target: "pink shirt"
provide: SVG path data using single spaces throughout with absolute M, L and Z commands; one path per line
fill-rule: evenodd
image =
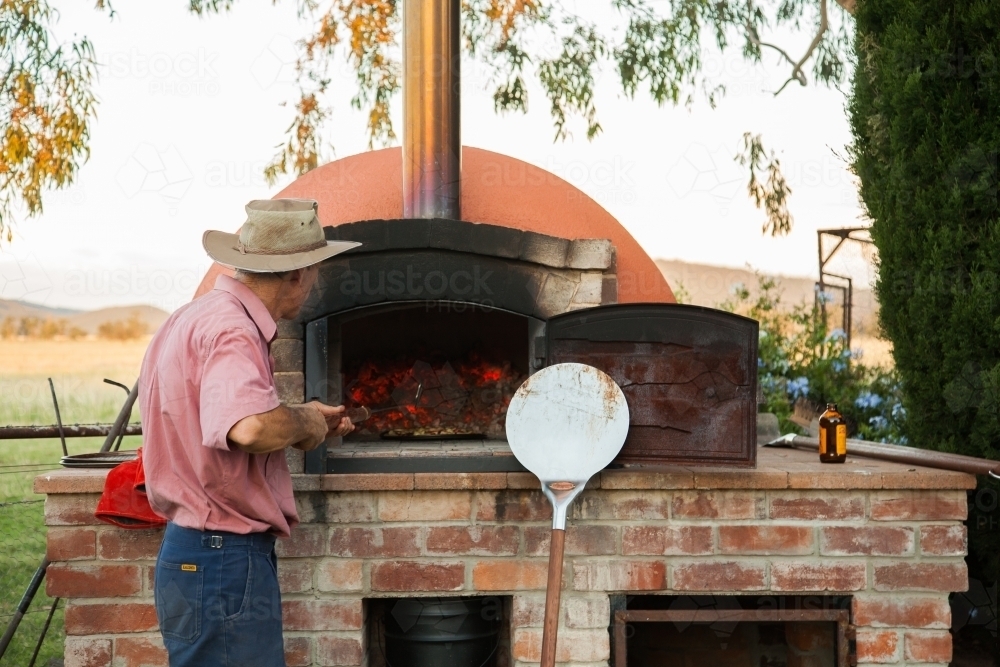
M 238 533 L 271 532 L 287 537 L 298 520 L 285 453 L 249 454 L 227 443 L 229 428 L 245 417 L 270 411 L 279 405 L 268 346 L 277 329 L 274 321 L 259 298 L 241 282 L 224 275 L 218 277 L 214 290 L 175 311 L 161 326 L 149 344 L 141 369 L 138 394 L 143 426 L 143 457 L 148 497 L 155 512 L 182 526 L 202 530 L 221 530 Z

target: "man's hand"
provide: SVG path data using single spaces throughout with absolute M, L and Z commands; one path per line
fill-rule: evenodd
M 323 414 L 329 429 L 328 437 L 341 437 L 346 435 L 353 431 L 354 427 L 349 417 L 346 416 L 346 409 L 343 405 L 337 406 L 331 406 L 315 400 L 305 405 L 314 406 Z
M 310 451 L 316 448 L 329 436 L 329 421 L 317 406 L 316 401 L 302 405 L 290 406 L 290 408 L 302 414 L 307 427 L 307 433 L 306 437 L 291 444 L 292 447 L 304 451 Z

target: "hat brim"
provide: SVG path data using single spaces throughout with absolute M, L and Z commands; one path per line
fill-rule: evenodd
M 212 230 L 207 230 L 203 236 L 203 246 L 208 255 L 217 262 L 226 266 L 256 273 L 277 273 L 307 267 L 361 245 L 357 242 L 337 241 L 327 241 L 327 245 L 313 250 L 297 253 L 270 255 L 241 253 L 238 247 L 239 235 Z

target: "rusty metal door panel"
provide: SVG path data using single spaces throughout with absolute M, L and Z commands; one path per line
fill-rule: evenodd
M 671 304 L 620 304 L 577 311 L 552 318 L 547 325 L 547 364 L 574 362 L 589 364 L 607 373 L 622 387 L 631 415 L 629 435 L 617 462 L 653 462 L 670 464 L 721 465 L 752 467 L 756 459 L 756 414 L 757 322 L 731 313 L 702 307 Z

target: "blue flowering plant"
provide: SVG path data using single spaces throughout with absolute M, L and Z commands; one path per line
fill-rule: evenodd
M 837 403 L 848 424 L 850 437 L 876 441 L 904 444 L 901 428 L 905 415 L 901 402 L 899 382 L 894 370 L 862 364 L 860 352 L 852 352 L 843 329 L 827 327 L 818 303 L 784 307 L 776 280 L 758 275 L 758 285 L 754 292 L 742 285 L 735 287 L 733 297 L 719 306 L 723 309 L 750 317 L 759 322 L 758 377 L 764 400 L 762 411 L 776 413 L 783 432 L 803 432 L 791 419 L 796 401 L 803 401 L 822 411 L 828 402 Z

